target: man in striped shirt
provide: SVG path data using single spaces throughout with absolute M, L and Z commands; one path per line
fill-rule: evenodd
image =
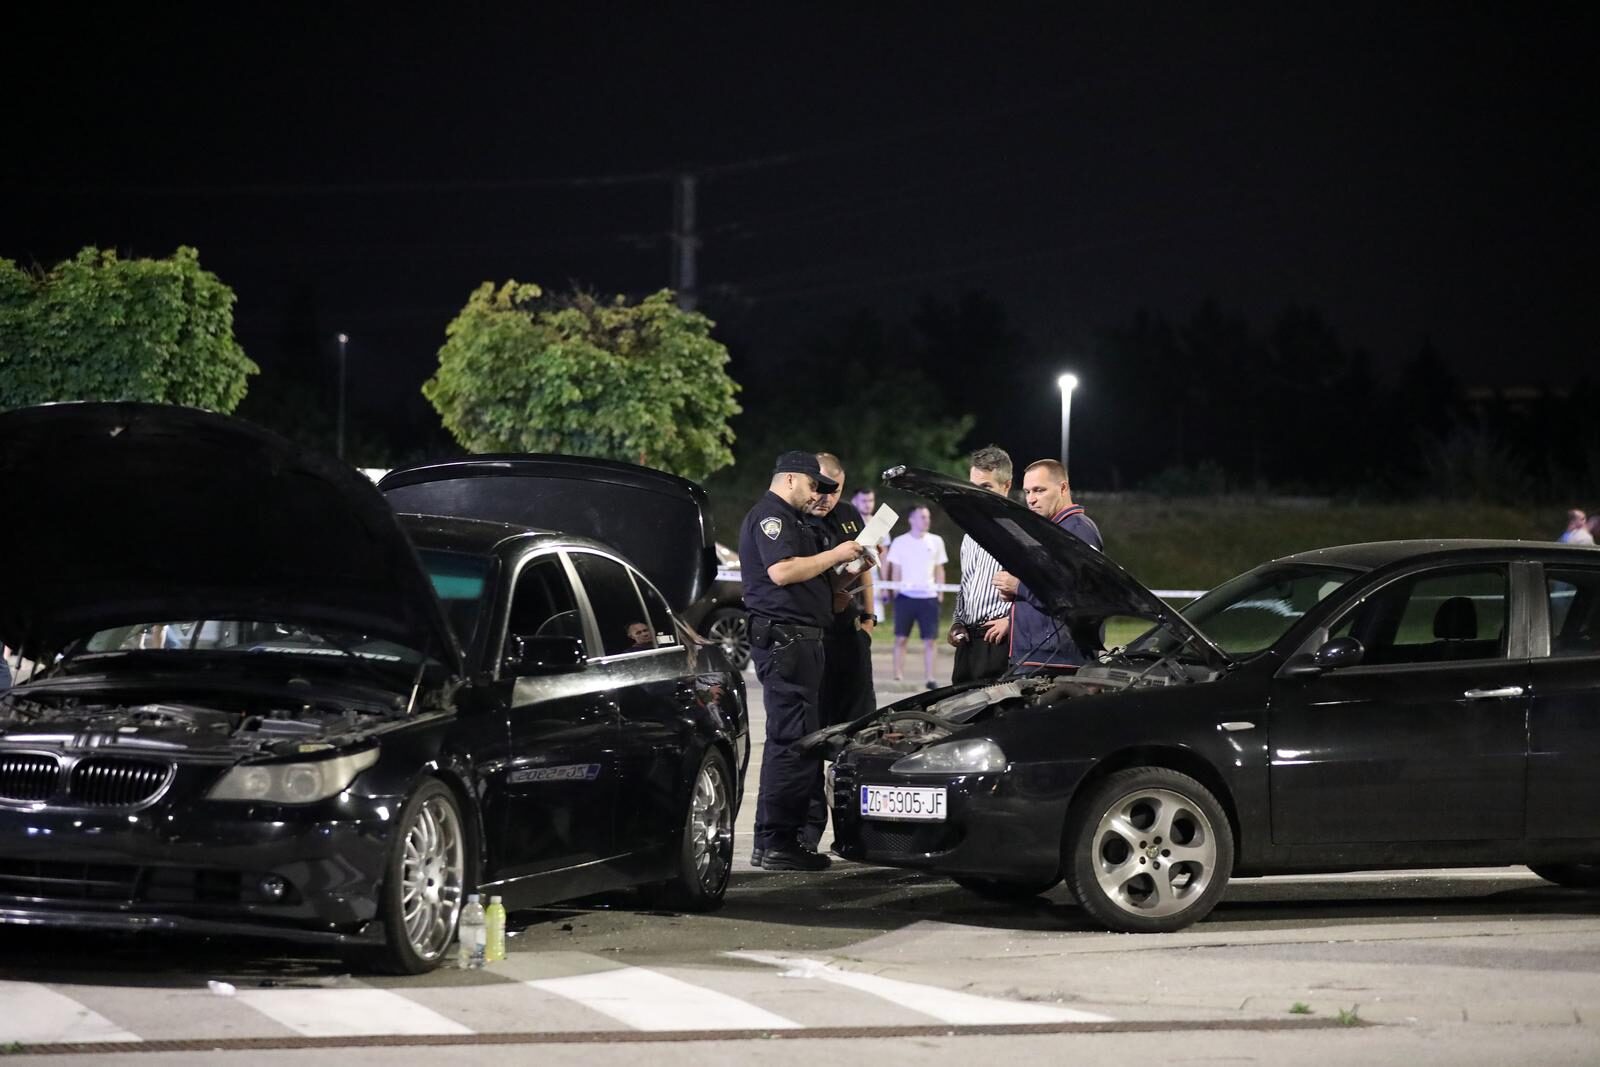
M 994 586 L 994 579 L 999 570 L 998 562 L 969 535 L 963 538 L 960 550 L 961 577 L 954 618 L 946 640 L 956 649 L 951 684 L 999 677 L 1008 667 L 1009 604 Z M 973 452 L 970 458 L 969 480 L 974 486 L 1008 497 L 1012 485 L 1013 467 L 1009 453 L 992 445 Z

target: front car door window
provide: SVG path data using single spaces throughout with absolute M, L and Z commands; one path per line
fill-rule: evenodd
M 1506 568 L 1494 567 L 1427 573 L 1393 583 L 1356 606 L 1330 630 L 1330 637 L 1351 636 L 1361 641 L 1364 651 L 1362 666 L 1438 663 L 1503 658 L 1507 653 L 1508 579 Z

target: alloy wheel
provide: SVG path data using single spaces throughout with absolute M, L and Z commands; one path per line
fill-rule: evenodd
M 1178 915 L 1200 899 L 1218 873 L 1218 839 L 1211 821 L 1198 804 L 1178 792 L 1161 788 L 1146 788 L 1130 792 L 1114 802 L 1099 820 L 1092 837 L 1094 878 L 1106 898 L 1128 914 L 1157 918 Z
M 405 935 L 413 952 L 426 961 L 440 958 L 451 942 L 464 893 L 465 867 L 465 846 L 462 824 L 456 808 L 445 794 L 430 795 L 416 810 L 404 837 L 401 861 L 400 902 Z
M 707 632 L 711 639 L 722 646 L 731 665 L 741 671 L 751 658 L 751 645 L 748 633 L 748 620 L 742 613 L 727 612 L 720 615 L 709 624 Z
M 725 880 L 732 853 L 732 825 L 731 804 L 719 761 L 708 759 L 702 766 L 697 777 L 691 801 L 690 822 L 692 857 L 696 878 L 702 888 L 715 893 Z

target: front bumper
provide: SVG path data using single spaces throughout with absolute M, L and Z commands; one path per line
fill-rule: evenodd
M 183 931 L 202 934 L 247 935 L 329 943 L 378 939 L 376 919 L 392 818 L 399 813 L 400 798 L 361 798 L 346 794 L 305 808 L 196 801 L 165 803 L 137 812 L 0 809 L 0 924 L 102 929 Z
M 1053 877 L 1060 872 L 1065 818 L 1072 785 L 1081 778 L 1082 769 L 1056 764 L 1046 767 L 1013 766 L 999 773 L 940 776 L 891 774 L 888 769 L 901 755 L 845 751 L 833 766 L 831 803 L 835 832 L 834 852 L 847 859 L 875 865 L 922 869 L 947 874 L 1024 881 Z M 868 818 L 861 814 L 861 786 L 941 786 L 946 789 L 947 817 L 942 823 Z

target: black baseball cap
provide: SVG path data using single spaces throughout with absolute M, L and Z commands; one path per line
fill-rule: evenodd
M 815 453 L 801 451 L 789 451 L 780 455 L 773 469 L 773 474 L 786 473 L 800 473 L 809 475 L 816 481 L 819 493 L 829 494 L 835 492 L 839 487 L 837 482 L 823 474 Z

